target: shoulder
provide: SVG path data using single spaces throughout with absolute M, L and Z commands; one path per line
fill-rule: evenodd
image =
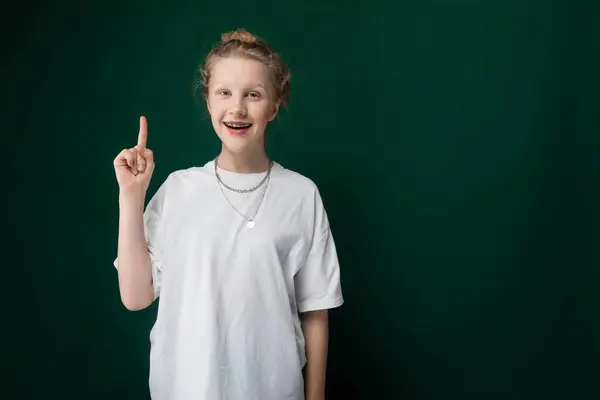
M 167 187 L 170 192 L 173 191 L 181 190 L 187 187 L 193 187 L 211 182 L 211 180 L 214 175 L 209 165 L 211 163 L 208 163 L 203 166 L 195 166 L 176 170 L 169 173 L 163 183 L 163 186 Z
M 158 199 L 169 200 L 169 202 L 182 198 L 188 193 L 211 184 L 212 182 L 211 176 L 211 171 L 208 165 L 191 167 L 176 170 L 169 173 L 163 181 L 159 185 L 153 197 Z
M 277 186 L 289 192 L 294 195 L 309 196 L 313 196 L 318 192 L 318 188 L 314 181 L 308 177 L 296 171 L 286 168 L 277 162 L 273 168 L 272 177 Z
M 318 185 L 310 178 L 296 171 L 284 167 L 278 164 L 274 167 L 272 184 L 273 190 L 277 192 L 277 197 L 285 201 L 282 201 L 289 205 L 295 204 L 299 206 L 306 212 L 312 214 L 324 208 L 323 202 Z
M 323 238 L 328 237 L 323 234 L 328 232 L 330 228 L 329 221 L 325 205 L 318 186 L 312 179 L 298 172 L 283 167 L 278 165 L 276 177 L 279 178 L 272 183 L 278 183 L 278 198 L 284 199 L 283 203 L 288 207 L 296 211 L 307 224 L 308 231 L 310 236 Z

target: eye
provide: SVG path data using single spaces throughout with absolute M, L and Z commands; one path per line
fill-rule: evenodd
M 256 92 L 250 92 L 248 95 L 249 97 L 254 98 L 259 98 L 261 97 L 260 93 Z
M 222 96 L 226 96 L 230 94 L 228 90 L 224 89 L 217 91 L 218 96 L 219 95 Z

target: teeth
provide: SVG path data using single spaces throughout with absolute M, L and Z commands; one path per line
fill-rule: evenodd
M 239 124 L 227 123 L 223 123 L 227 126 L 233 128 L 246 128 L 251 126 L 251 124 Z

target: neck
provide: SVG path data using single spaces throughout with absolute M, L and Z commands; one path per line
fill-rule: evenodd
M 247 154 L 243 153 L 232 153 L 223 148 L 218 157 L 218 167 L 227 171 L 239 173 L 261 173 L 267 171 L 269 166 L 270 160 L 264 149 L 256 152 Z

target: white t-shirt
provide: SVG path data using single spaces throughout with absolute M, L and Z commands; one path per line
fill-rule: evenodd
M 152 263 L 155 298 L 160 297 L 157 320 L 150 334 L 150 389 L 153 400 L 304 400 L 302 369 L 306 361 L 304 339 L 298 312 L 339 307 L 343 302 L 338 259 L 326 212 L 316 185 L 306 177 L 274 163 L 269 180 L 256 191 L 242 194 L 229 190 L 218 183 L 214 171 L 214 160 L 203 166 L 176 171 L 167 178 L 150 201 L 144 213 L 145 233 Z M 218 169 L 219 175 L 227 186 L 241 189 L 255 186 L 267 173 L 239 174 Z M 238 211 L 249 218 L 257 211 L 252 229 Z

